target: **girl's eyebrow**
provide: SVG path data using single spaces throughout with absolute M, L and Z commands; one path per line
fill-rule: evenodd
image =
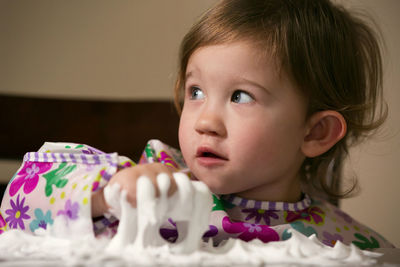
M 194 76 L 194 72 L 198 73 L 198 71 L 192 71 L 192 70 L 188 72 L 185 74 L 185 79 L 187 79 L 193 76 Z
M 185 79 L 190 78 L 193 74 L 193 73 L 191 70 L 189 73 L 188 71 L 185 75 Z
M 269 92 L 269 90 L 268 90 L 263 86 L 256 82 L 245 78 L 243 77 L 239 77 L 240 81 L 241 82 L 250 84 L 263 90 L 267 92 Z

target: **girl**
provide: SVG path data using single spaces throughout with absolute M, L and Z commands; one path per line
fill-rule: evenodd
M 381 99 L 382 71 L 379 47 L 375 34 L 365 23 L 342 8 L 334 5 L 327 0 L 224 0 L 213 7 L 197 22 L 183 39 L 180 54 L 180 65 L 175 90 L 175 104 L 181 115 L 179 131 L 180 152 L 155 140 L 149 142 L 138 165 L 116 154 L 105 154 L 87 146 L 61 143 L 47 143 L 36 153 L 27 153 L 24 164 L 9 184 L 1 209 L 8 227 L 34 230 L 52 223 L 55 216 L 62 216 L 72 221 L 80 217 L 93 217 L 95 234 L 112 234 L 118 222 L 113 216 L 106 216 L 109 207 L 104 199 L 103 189 L 106 184 L 119 183 L 123 189 L 128 191 L 128 200 L 135 207 L 136 195 L 136 180 L 144 174 L 154 180 L 159 173 L 188 172 L 192 179 L 204 182 L 214 194 L 214 205 L 210 220 L 210 229 L 203 238 L 212 238 L 215 245 L 232 236 L 247 241 L 257 238 L 265 242 L 290 239 L 289 227 L 308 235 L 315 234 L 324 243 L 331 246 L 339 240 L 346 244 L 352 243 L 363 249 L 393 246 L 376 232 L 361 224 L 327 201 L 349 195 L 355 186 L 344 192 L 339 191 L 341 168 L 349 146 L 363 139 L 368 133 L 383 123 L 386 113 Z M 178 237 L 173 217 L 160 230 L 161 235 L 172 242 Z M 173 183 L 170 194 L 177 190 Z

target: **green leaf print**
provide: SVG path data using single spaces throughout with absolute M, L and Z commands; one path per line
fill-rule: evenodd
M 213 194 L 212 196 L 213 198 L 214 205 L 211 211 L 220 210 L 226 211 L 226 208 L 230 209 L 236 206 L 232 204 L 231 203 L 226 201 L 223 199 L 218 198 L 217 196 Z
M 380 247 L 379 243 L 375 238 L 371 236 L 370 238 L 371 240 L 361 234 L 358 233 L 354 234 L 355 237 L 361 241 L 353 241 L 352 243 L 361 249 L 369 249 L 378 248 Z
M 218 210 L 224 210 L 223 206 L 220 199 L 218 198 L 213 194 L 212 196 L 213 198 L 213 204 L 214 204 L 212 209 L 213 211 Z
M 145 148 L 145 154 L 147 159 L 148 159 L 152 158 L 154 161 L 155 157 L 155 150 L 151 147 L 152 146 L 148 143 Z
M 58 168 L 48 173 L 43 175 L 43 176 L 46 180 L 46 182 L 45 193 L 48 198 L 52 193 L 53 191 L 53 185 L 54 185 L 58 188 L 62 188 L 68 183 L 68 179 L 64 179 L 65 176 L 70 173 L 77 167 L 76 165 L 66 166 L 67 164 L 68 163 L 64 162 L 60 164 Z
M 74 149 L 82 148 L 85 146 L 81 144 L 76 146 L 75 147 Z M 65 148 L 69 149 L 73 148 L 69 145 L 66 145 Z

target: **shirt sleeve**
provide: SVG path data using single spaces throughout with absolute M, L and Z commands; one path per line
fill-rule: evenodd
M 49 225 L 53 225 L 56 218 L 61 216 L 66 225 L 73 225 L 78 219 L 82 219 L 78 231 L 85 233 L 93 233 L 93 225 L 91 217 L 91 193 L 105 186 L 111 177 L 118 169 L 134 165 L 132 161 L 115 153 L 108 154 L 87 145 L 71 143 L 46 143 L 36 152 L 28 152 L 24 157 L 22 165 L 10 181 L 4 194 L 0 209 L 0 233 L 8 229 L 19 229 L 33 234 L 39 228 L 46 229 Z
M 116 153 L 106 153 L 87 145 L 71 143 L 55 143 L 47 142 L 36 152 L 30 152 L 25 155 L 22 165 L 8 184 L 0 209 L 0 233 L 8 229 L 20 229 L 29 233 L 33 233 L 40 228 L 46 229 L 49 225 L 53 225 L 55 218 L 62 216 L 70 226 L 79 219 L 86 222 L 78 230 L 83 233 L 91 233 L 104 236 L 113 236 L 117 230 L 118 220 L 113 216 L 101 216 L 92 220 L 91 211 L 91 194 L 105 186 L 111 178 L 118 170 L 136 165 L 133 161 L 126 157 L 120 156 Z M 158 162 L 170 167 L 176 171 L 188 172 L 180 151 L 169 146 L 158 140 L 150 140 L 146 145 L 139 163 L 144 164 Z

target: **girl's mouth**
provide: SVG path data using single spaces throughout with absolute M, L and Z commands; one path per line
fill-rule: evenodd
M 196 156 L 197 157 L 202 157 L 215 158 L 219 158 L 225 160 L 227 160 L 227 158 L 221 154 L 209 148 L 201 147 L 197 149 Z
M 196 158 L 200 165 L 202 165 L 208 167 L 220 165 L 228 161 L 228 158 L 222 154 L 215 151 L 215 150 L 208 148 L 204 147 L 200 147 L 197 151 L 196 154 Z

